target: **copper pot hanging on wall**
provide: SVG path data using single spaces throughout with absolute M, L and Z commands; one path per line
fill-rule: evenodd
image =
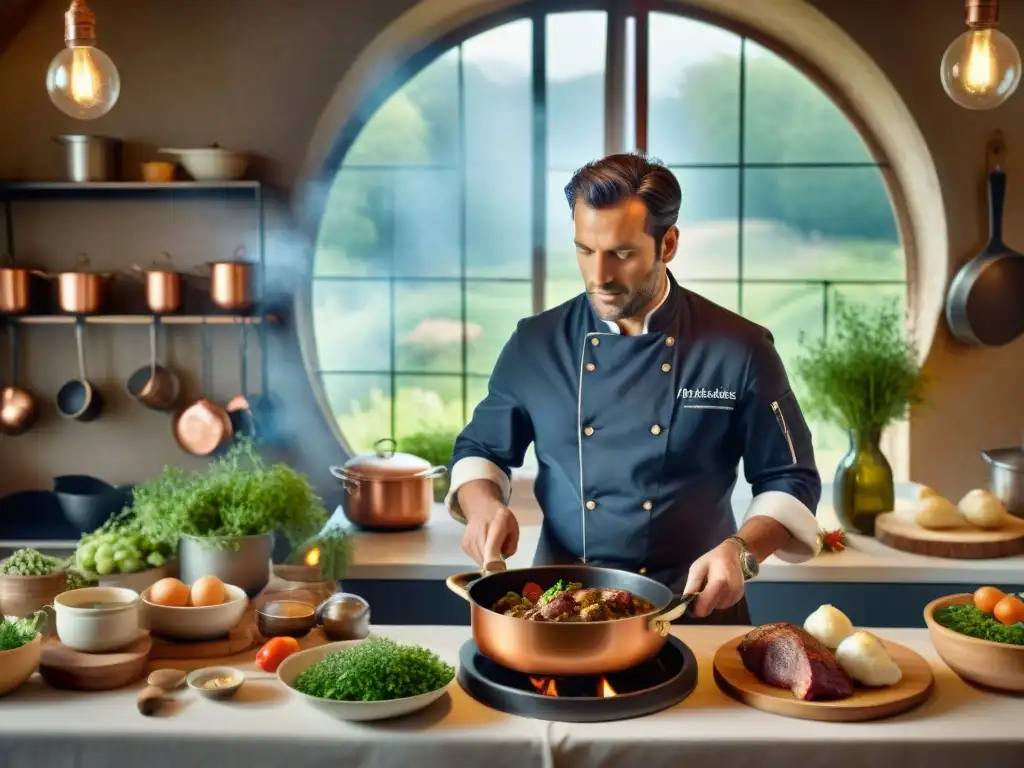
M 252 284 L 252 264 L 241 260 L 245 255 L 244 247 L 239 246 L 234 253 L 234 260 L 210 263 L 211 278 L 210 297 L 214 304 L 222 309 L 230 311 L 242 311 L 250 309 L 253 305 Z

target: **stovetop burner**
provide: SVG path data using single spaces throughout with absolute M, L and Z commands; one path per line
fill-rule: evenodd
M 685 699 L 693 691 L 697 681 L 697 663 L 693 652 L 679 639 L 671 636 L 660 654 L 652 660 L 627 670 L 602 676 L 560 677 L 531 677 L 499 665 L 482 654 L 471 639 L 460 649 L 459 683 L 468 694 L 481 703 L 504 712 L 538 719 L 568 722 L 598 722 L 632 718 L 663 710 Z

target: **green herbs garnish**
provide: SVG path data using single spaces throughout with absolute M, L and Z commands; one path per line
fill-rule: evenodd
M 582 583 L 574 582 L 566 582 L 562 579 L 560 579 L 541 595 L 538 602 L 542 605 L 547 603 L 558 594 L 562 592 L 575 590 L 582 587 Z
M 14 576 L 38 576 L 54 574 L 62 570 L 65 566 L 65 561 L 42 553 L 35 549 L 26 548 L 18 550 L 0 564 L 0 574 Z
M 404 645 L 386 638 L 373 638 L 350 648 L 332 653 L 309 667 L 294 681 L 293 686 L 297 691 L 314 697 L 342 701 L 380 701 L 411 697 L 434 691 L 449 684 L 455 675 L 454 667 L 440 660 L 433 652 L 420 646 Z
M 934 616 L 937 623 L 951 630 L 974 638 L 997 642 L 1024 646 L 1024 624 L 1019 623 L 1007 626 L 970 604 L 946 606 L 935 611 Z
M 15 650 L 31 642 L 39 633 L 47 618 L 45 611 L 38 611 L 33 616 L 14 620 L 9 620 L 0 614 L 0 651 Z

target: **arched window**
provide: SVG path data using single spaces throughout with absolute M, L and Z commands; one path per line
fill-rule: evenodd
M 626 18 L 600 10 L 575 10 L 500 20 L 444 49 L 384 100 L 345 148 L 324 209 L 314 263 L 313 318 L 318 376 L 341 432 L 352 451 L 365 452 L 380 437 L 444 439 L 460 430 L 481 398 L 496 357 L 520 318 L 558 304 L 582 291 L 573 249 L 572 222 L 561 190 L 575 168 L 612 150 L 642 148 L 670 165 L 682 184 L 681 246 L 671 270 L 682 284 L 772 329 L 781 355 L 792 366 L 802 337 L 826 334 L 838 295 L 858 301 L 904 300 L 906 262 L 881 167 L 849 119 L 819 86 L 788 60 L 742 34 L 676 13 L 654 12 Z M 813 424 L 820 468 L 828 475 L 846 448 L 846 436 Z

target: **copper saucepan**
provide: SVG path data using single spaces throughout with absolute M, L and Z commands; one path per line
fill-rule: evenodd
M 19 385 L 20 345 L 20 329 L 13 322 L 8 329 L 11 345 L 10 349 L 11 361 L 11 382 L 0 391 L 0 432 L 7 435 L 16 436 L 23 434 L 33 426 L 38 416 L 38 406 L 32 393 Z
M 182 302 L 182 277 L 180 273 L 154 262 L 153 267 L 149 269 L 145 269 L 137 265 L 134 266 L 135 271 L 142 273 L 145 285 L 146 304 L 151 312 L 157 315 L 174 313 L 180 310 Z M 171 262 L 170 255 L 165 253 L 160 256 L 169 266 Z
M 70 271 L 59 273 L 55 276 L 58 282 L 58 302 L 62 311 L 70 314 L 83 315 L 98 313 L 102 308 L 103 288 L 111 276 L 107 274 L 83 271 Z M 88 266 L 88 257 L 84 254 L 79 254 L 78 259 L 84 266 Z
M 37 275 L 48 278 L 47 274 L 38 270 L 22 267 L 9 266 L 0 268 L 0 313 L 10 315 L 18 315 L 28 312 L 31 308 L 31 279 L 33 275 Z
M 667 642 L 670 623 L 683 615 L 696 594 L 678 596 L 661 583 L 642 575 L 620 570 L 580 565 L 554 565 L 504 571 L 500 560 L 487 563 L 483 576 L 477 572 L 454 575 L 447 579 L 447 587 L 470 603 L 473 639 L 482 654 L 501 665 L 528 675 L 562 676 L 599 675 L 628 669 L 656 656 Z M 532 582 L 546 590 L 560 580 L 580 583 L 585 587 L 607 587 L 625 590 L 654 604 L 656 612 L 623 619 L 589 622 L 542 622 L 507 616 L 490 608 L 509 592 L 521 593 L 525 584 Z
M 230 261 L 213 262 L 208 265 L 210 269 L 210 298 L 217 307 L 228 311 L 244 311 L 250 309 L 253 305 L 252 274 L 252 263 L 241 260 L 245 257 L 244 247 L 239 245 L 234 254 L 234 259 Z
M 195 456 L 207 456 L 213 453 L 232 437 L 232 426 L 230 418 L 225 409 L 205 396 L 201 396 L 178 413 L 174 423 L 174 436 L 182 449 Z M 204 392 L 209 393 L 212 387 L 209 377 L 210 370 L 208 332 L 207 325 L 203 323 L 201 333 L 201 363 Z

